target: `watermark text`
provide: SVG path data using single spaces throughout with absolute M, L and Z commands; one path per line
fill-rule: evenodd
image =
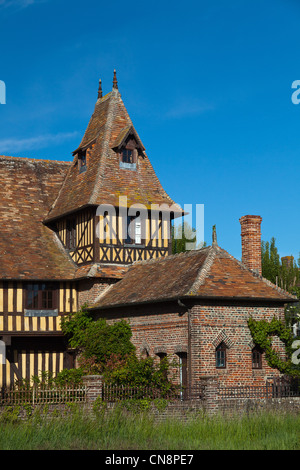
M 0 80 L 0 104 L 6 104 L 6 86 L 4 81 Z

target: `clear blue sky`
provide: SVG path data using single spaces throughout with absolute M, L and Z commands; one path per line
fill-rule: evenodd
M 95 105 L 99 77 L 105 94 L 112 89 L 113 68 L 117 70 L 119 89 L 125 104 L 160 180 L 171 197 L 180 204 L 205 204 L 205 240 L 211 244 L 211 225 L 216 224 L 219 244 L 237 258 L 241 257 L 241 247 L 239 218 L 244 214 L 262 215 L 262 239 L 267 240 L 274 236 L 281 256 L 293 254 L 297 259 L 300 251 L 299 183 L 300 129 L 300 106 L 292 103 L 292 82 L 300 79 L 300 2 L 287 0 L 185 1 L 122 1 L 102 2 L 98 0 L 0 0 L 0 79 L 6 83 L 6 105 L 0 105 L 0 154 L 70 161 L 72 152 L 79 144 Z

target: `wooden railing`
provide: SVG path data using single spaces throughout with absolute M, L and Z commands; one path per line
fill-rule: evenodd
M 13 406 L 17 405 L 30 404 L 34 405 L 37 404 L 54 404 L 76 402 L 76 403 L 85 401 L 86 391 L 85 387 L 81 386 L 69 386 L 65 387 L 53 388 L 41 387 L 43 388 L 36 387 L 2 390 L 0 397 L 0 404 L 5 406 L 9 405 Z

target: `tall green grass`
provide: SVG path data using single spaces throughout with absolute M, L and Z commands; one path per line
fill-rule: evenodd
M 66 416 L 46 418 L 39 414 L 35 414 L 28 419 L 22 420 L 16 418 L 2 417 L 0 424 L 1 428 L 0 437 L 0 450 L 153 450 L 284 450 L 300 450 L 300 414 L 288 414 L 264 413 L 233 417 L 199 415 L 185 421 L 174 419 L 168 419 L 158 422 L 150 413 L 130 413 L 117 409 L 107 414 L 101 413 L 95 415 L 85 414 L 79 409 L 75 409 Z

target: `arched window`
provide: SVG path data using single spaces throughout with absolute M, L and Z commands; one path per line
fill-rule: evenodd
M 159 357 L 161 364 L 163 360 L 167 358 L 167 354 L 164 352 L 159 352 L 155 354 Z M 168 371 L 167 369 L 163 369 L 162 373 L 163 373 L 164 378 L 167 379 L 168 375 Z
M 255 369 L 261 369 L 262 367 L 262 351 L 260 347 L 259 346 L 255 346 L 252 350 L 252 368 Z
M 227 348 L 224 342 L 222 342 L 217 346 L 216 351 L 216 368 L 226 368 L 226 358 Z

